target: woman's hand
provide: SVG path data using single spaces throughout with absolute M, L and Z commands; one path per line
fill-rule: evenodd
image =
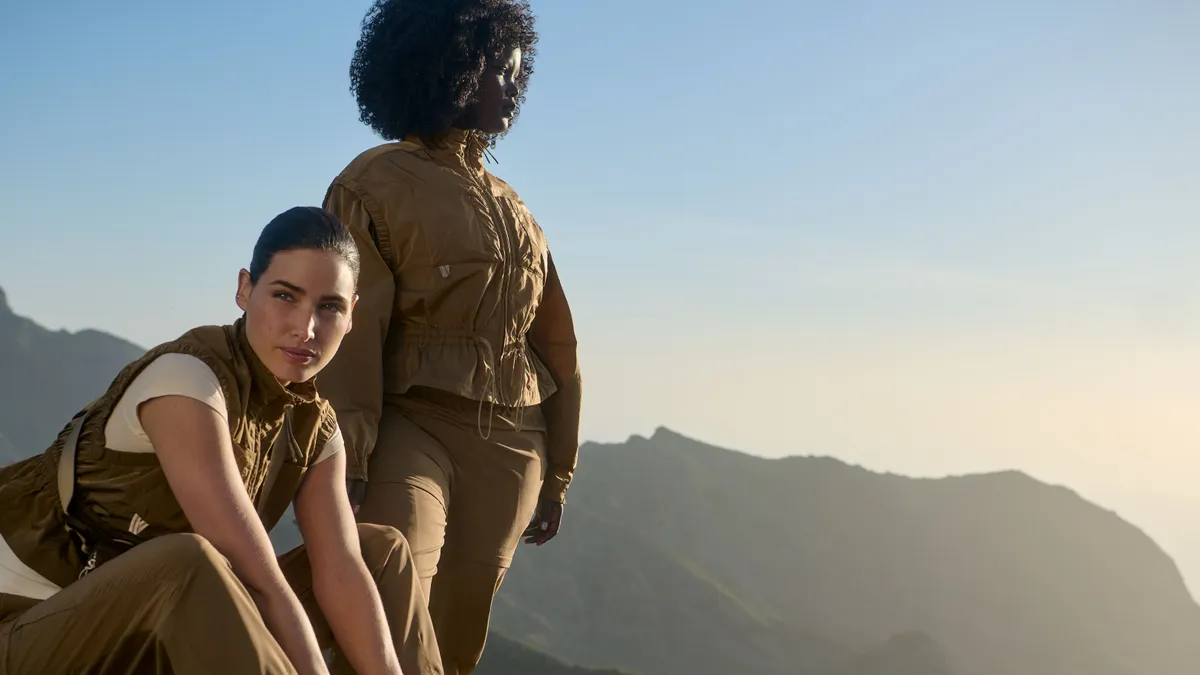
M 171 395 L 154 398 L 142 404 L 138 412 L 141 423 L 155 451 L 171 489 L 196 534 L 205 538 L 228 560 L 256 603 L 267 627 L 297 671 L 306 675 L 327 675 L 328 671 L 311 624 L 302 606 L 283 575 L 267 533 L 246 491 L 235 459 L 227 421 L 211 407 L 192 398 Z
M 526 538 L 524 543 L 542 545 L 554 538 L 558 533 L 564 508 L 563 504 L 553 500 L 543 498 L 539 502 L 537 509 L 529 526 L 523 534 Z

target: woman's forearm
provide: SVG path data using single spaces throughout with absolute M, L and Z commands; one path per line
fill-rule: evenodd
M 233 571 L 253 598 L 267 627 L 297 671 L 304 674 L 323 675 L 327 673 L 314 632 L 306 614 L 280 569 L 268 535 L 243 484 L 233 452 L 228 428 L 223 418 L 205 404 L 190 398 L 172 395 L 155 398 L 143 404 L 139 413 L 143 427 L 151 441 L 173 493 L 196 533 L 210 542 L 228 561 Z
M 343 653 L 359 675 L 401 675 L 401 670 L 385 614 L 373 579 L 360 558 L 348 556 L 328 569 L 314 568 L 313 573 L 314 594 Z
M 307 615 L 298 599 L 285 583 L 282 587 L 265 593 L 248 585 L 246 585 L 269 631 L 279 644 L 292 666 L 302 675 L 328 675 L 328 670 L 321 653 L 320 647 Z

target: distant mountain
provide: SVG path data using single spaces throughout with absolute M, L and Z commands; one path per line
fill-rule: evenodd
M 74 332 L 49 330 L 12 312 L 4 292 L 0 288 L 0 432 L 22 456 L 40 452 L 51 444 L 61 429 L 82 406 L 103 392 L 113 377 L 130 361 L 145 353 L 141 347 L 103 332 L 92 330 Z M 0 441 L 0 453 L 5 442 Z
M 521 550 L 499 596 L 496 626 L 565 660 L 667 675 L 836 673 L 850 675 L 878 673 L 880 643 L 887 661 L 920 660 L 921 672 L 969 675 L 1182 675 L 1200 672 L 1200 612 L 1171 559 L 1139 529 L 1063 488 L 1046 485 L 1017 472 L 923 480 L 875 473 L 828 458 L 764 459 L 714 447 L 661 428 L 651 438 L 633 437 L 627 443 L 585 446 L 559 538 L 545 547 Z
M 100 331 L 86 330 L 74 333 L 48 330 L 12 312 L 0 288 L 0 466 L 41 452 L 49 445 L 75 412 L 105 390 L 114 376 L 128 363 L 144 353 L 143 348 Z M 614 670 L 597 671 L 571 666 L 498 635 L 489 644 L 489 653 L 477 673 L 488 675 L 620 675 Z M 289 514 L 282 526 L 271 533 L 278 550 L 290 548 L 300 540 Z
M 593 669 L 569 665 L 527 646 L 494 633 L 489 638 L 485 652 L 474 675 L 630 675 L 626 672 L 613 669 Z
M 919 631 L 911 631 L 894 636 L 879 646 L 868 650 L 845 665 L 837 669 L 832 675 L 954 675 L 941 648 L 929 636 Z

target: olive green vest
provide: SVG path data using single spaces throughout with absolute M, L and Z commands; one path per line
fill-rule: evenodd
M 231 325 L 200 327 L 155 348 L 125 367 L 114 379 L 108 389 L 68 423 L 45 453 L 0 469 L 0 535 L 23 563 L 60 587 L 67 586 L 101 563 L 131 546 L 166 533 L 192 532 L 191 526 L 173 494 L 155 454 L 123 453 L 107 448 L 103 432 L 109 417 L 132 380 L 159 355 L 178 352 L 199 358 L 212 368 L 222 387 L 236 460 L 246 489 L 268 531 L 273 528 L 295 496 L 302 477 L 337 428 L 332 408 L 318 396 L 313 381 L 283 387 L 255 355 L 246 338 L 243 318 Z

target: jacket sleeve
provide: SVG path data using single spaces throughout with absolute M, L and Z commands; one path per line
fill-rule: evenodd
M 562 503 L 574 474 L 578 458 L 582 384 L 577 352 L 577 341 L 570 309 L 552 258 L 549 257 L 546 283 L 543 296 L 530 330 L 529 337 L 531 345 L 549 369 L 558 390 L 541 404 L 547 425 L 547 453 L 549 465 L 541 496 Z
M 360 253 L 360 272 L 357 291 L 358 299 L 352 315 L 352 325 L 335 356 L 317 378 L 319 393 L 332 404 L 344 438 L 347 455 L 347 479 L 368 480 L 368 461 L 375 445 L 382 408 L 383 384 L 383 352 L 394 304 L 396 280 L 389 259 L 386 234 L 381 235 L 375 227 L 384 227 L 385 223 L 375 223 L 363 202 L 354 191 L 335 181 L 326 195 L 324 207 L 339 218 L 351 233 Z

